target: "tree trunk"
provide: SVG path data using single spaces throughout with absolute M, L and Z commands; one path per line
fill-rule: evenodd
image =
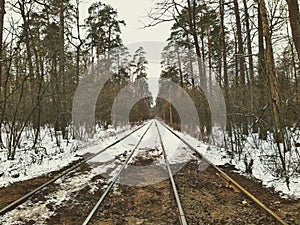
M 62 132 L 63 139 L 67 139 L 68 134 L 67 133 L 67 120 L 66 109 L 67 111 L 66 103 L 65 88 L 66 90 L 65 79 L 65 66 L 64 45 L 65 19 L 64 13 L 65 11 L 64 1 L 60 1 L 59 21 L 59 39 L 60 43 L 59 60 L 59 81 L 60 81 L 62 86 L 61 86 L 60 90 L 61 92 L 58 100 L 59 102 L 59 112 L 60 128 Z
M 200 48 L 198 35 L 196 26 L 195 21 L 196 23 L 196 16 L 197 16 L 195 11 L 196 5 L 195 1 L 193 1 L 193 5 L 192 5 L 190 0 L 187 0 L 188 4 L 188 11 L 189 17 L 188 21 L 190 29 L 191 34 L 193 38 L 195 48 L 197 57 L 198 66 L 200 82 L 202 88 L 204 93 L 207 93 L 207 80 L 205 74 L 204 72 L 203 74 L 203 66 L 201 58 L 201 52 Z
M 297 51 L 299 62 L 300 60 L 300 22 L 299 5 L 298 0 L 286 0 L 288 5 L 289 13 L 289 18 L 292 31 L 293 39 Z
M 220 25 L 221 33 L 221 40 L 223 65 L 223 69 L 224 85 L 224 91 L 226 104 L 227 110 L 227 115 L 228 113 L 227 120 L 227 128 L 226 128 L 229 133 L 230 138 L 232 136 L 231 125 L 231 119 L 229 115 L 230 115 L 231 111 L 230 107 L 229 90 L 228 72 L 227 65 L 227 55 L 226 38 L 225 33 L 224 16 L 225 12 L 224 11 L 224 0 L 220 0 L 219 5 L 220 3 L 220 15 L 221 21 Z
M 3 36 L 4 24 L 5 6 L 5 0 L 0 0 L 0 96 L 4 96 L 2 94 L 2 89 L 3 71 Z M 4 117 L 4 110 L 1 104 L 0 112 L 1 110 L 0 127 L 0 150 L 3 146 L 2 134 L 1 130 Z M 0 101 L 2 100 L 1 98 Z
M 235 14 L 237 31 L 238 45 L 238 57 L 239 61 L 240 89 L 240 104 L 241 114 L 243 114 L 241 118 L 242 132 L 247 135 L 248 134 L 247 119 L 245 115 L 247 111 L 247 110 L 246 106 L 248 105 L 246 94 L 245 79 L 245 58 L 243 46 L 243 42 L 241 24 L 240 14 L 239 10 L 238 1 L 234 0 L 234 10 Z
M 267 57 L 267 62 L 269 74 L 269 84 L 272 100 L 271 98 L 273 109 L 274 121 L 275 129 L 274 136 L 275 134 L 275 139 L 278 145 L 278 151 L 282 165 L 283 169 L 283 171 L 286 171 L 285 157 L 285 153 L 281 151 L 279 143 L 283 142 L 284 138 L 282 130 L 281 118 L 280 109 L 280 100 L 279 96 L 278 89 L 276 74 L 274 57 L 272 44 L 269 26 L 269 22 L 268 21 L 266 8 L 264 0 L 259 0 L 259 6 L 261 14 L 262 23 L 264 36 L 265 38 Z
M 173 105 L 169 104 L 169 112 L 170 124 L 173 125 L 173 119 L 172 110 L 172 106 Z
M 267 73 L 265 59 L 264 34 L 263 36 L 263 33 L 262 22 L 260 14 L 260 10 L 258 6 L 258 40 L 259 44 L 258 61 L 258 78 L 257 87 L 259 91 L 259 106 L 262 112 L 262 116 L 261 114 L 260 119 L 258 122 L 258 125 L 260 129 L 259 136 L 260 139 L 266 140 L 267 138 L 267 128 L 265 124 L 263 123 L 264 115 L 263 117 L 264 110 L 263 110 L 266 106 L 267 104 L 265 100 L 266 98 L 266 90 L 265 92 L 266 87 Z
M 179 51 L 179 47 L 177 45 L 175 46 L 176 50 L 175 48 L 177 59 L 178 64 L 180 79 L 180 85 L 183 89 L 183 76 L 181 63 L 181 59 Z
M 250 111 L 252 115 L 254 112 L 254 99 L 253 89 L 255 84 L 254 75 L 253 54 L 252 56 L 252 54 L 251 35 L 249 17 L 248 8 L 247 4 L 247 0 L 243 0 L 244 10 L 245 18 L 245 22 L 247 41 L 247 49 L 248 57 L 247 55 L 249 65 L 249 69 L 250 81 L 248 85 L 250 93 Z M 257 132 L 257 126 L 254 126 L 253 128 L 253 132 Z M 254 124 L 255 118 L 253 119 L 251 119 L 251 124 Z
M 245 23 L 247 38 L 247 48 L 249 63 L 249 73 L 250 77 L 251 85 L 254 85 L 254 72 L 253 57 L 252 53 L 251 36 L 250 26 L 249 17 L 248 8 L 247 4 L 247 0 L 243 0 L 244 7 L 245 19 Z
M 81 39 L 80 30 L 80 23 L 79 18 L 80 20 L 79 11 L 79 7 L 80 1 L 78 0 L 76 0 L 76 13 L 75 17 L 76 21 L 77 37 L 78 41 L 79 39 L 79 44 L 80 45 L 76 46 L 76 87 L 79 83 L 79 81 L 80 59 L 81 47 L 83 44 L 83 40 Z
M 188 51 L 189 67 L 189 73 L 191 77 L 192 84 L 194 87 L 195 81 L 194 77 L 193 62 L 192 51 L 191 46 L 192 45 L 188 44 Z M 189 43 L 189 35 L 187 35 L 187 43 Z
M 37 72 L 37 80 L 38 84 L 35 84 L 39 87 L 37 87 L 36 100 L 36 104 L 37 110 L 35 110 L 34 115 L 36 123 L 35 126 L 35 136 L 32 148 L 35 148 L 38 141 L 38 139 L 40 135 L 41 122 L 42 104 L 42 93 L 44 78 L 43 69 L 44 65 L 43 62 L 43 58 L 40 56 L 39 55 L 37 50 L 35 49 L 34 51 L 36 60 L 38 61 L 36 65 L 37 65 L 36 74 Z
M 209 81 L 208 79 L 209 93 L 210 97 L 212 97 L 213 88 L 212 85 L 212 44 L 210 30 L 208 30 L 208 56 L 209 72 L 209 76 L 208 74 Z

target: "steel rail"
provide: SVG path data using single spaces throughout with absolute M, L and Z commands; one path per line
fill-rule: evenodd
M 202 154 L 196 149 L 178 135 L 172 130 L 168 127 L 159 121 L 159 123 L 163 126 L 179 139 L 192 150 L 211 166 L 226 180 L 232 184 L 236 187 L 245 195 L 254 202 L 262 209 L 275 219 L 277 222 L 283 225 L 287 225 L 287 223 L 274 212 L 269 208 L 265 205 L 253 195 L 249 192 L 242 186 L 233 179 L 222 170 L 211 162 L 211 161 Z
M 182 205 L 180 199 L 177 189 L 176 184 L 173 177 L 172 173 L 167 156 L 163 142 L 161 135 L 161 134 L 158 127 L 156 122 L 155 121 L 155 125 L 157 129 L 158 134 L 160 141 L 161 146 L 162 148 L 165 161 L 171 183 L 173 191 L 177 205 L 180 217 L 180 223 L 183 225 L 187 225 L 187 222 L 184 213 Z
M 104 193 L 103 193 L 98 201 L 89 214 L 86 218 L 82 225 L 87 225 L 91 220 L 94 215 L 104 200 L 114 185 L 124 169 L 125 168 L 132 157 L 136 149 L 137 149 L 145 135 L 150 128 L 152 124 L 152 121 L 151 123 L 143 134 L 138 142 L 133 149 L 130 155 L 129 155 L 124 163 L 112 180 L 109 185 L 106 189 Z
M 131 132 L 123 137 L 117 140 L 111 144 L 101 150 L 94 155 L 91 156 L 82 160 L 78 163 L 62 172 L 62 173 L 56 176 L 50 180 L 18 199 L 8 205 L 0 210 L 0 215 L 4 215 L 7 212 L 12 210 L 27 200 L 32 196 L 41 190 L 45 187 L 53 183 L 60 178 L 66 175 L 70 172 L 74 170 L 88 161 L 92 159 L 105 151 L 110 148 L 122 141 L 134 133 L 139 130 L 147 124 L 143 124 L 143 125 L 136 129 Z

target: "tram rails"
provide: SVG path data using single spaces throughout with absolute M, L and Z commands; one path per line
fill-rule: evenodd
M 14 209 L 26 201 L 31 197 L 39 192 L 46 187 L 52 184 L 59 179 L 65 176 L 71 172 L 76 170 L 78 168 L 97 156 L 114 146 L 127 138 L 145 126 L 147 124 L 143 124 L 143 125 L 132 131 L 123 137 L 117 140 L 111 144 L 97 152 L 97 153 L 83 159 L 74 165 L 54 177 L 23 196 L 14 201 L 8 205 L 0 209 L 0 216 L 1 216 L 10 211 Z
M 112 180 L 100 198 L 87 217 L 83 223 L 83 225 L 87 225 L 91 220 L 94 215 L 112 188 L 123 171 L 128 164 L 133 155 L 143 139 L 145 135 L 148 131 L 149 129 L 152 125 L 152 122 L 140 138 L 138 142 L 133 149 L 129 155 L 126 159 L 126 160 Z
M 185 209 L 189 206 L 184 204 L 185 203 L 181 197 L 182 192 L 180 190 L 184 183 L 177 182 L 178 174 L 181 174 L 183 172 L 179 172 L 175 177 L 175 180 L 173 177 L 168 160 L 168 156 L 165 150 L 162 137 L 161 137 L 158 125 L 155 123 L 161 146 L 162 154 L 161 154 L 165 161 L 167 170 L 170 178 L 167 182 L 171 183 L 172 189 L 172 195 L 168 196 L 173 198 L 173 202 L 177 201 L 175 206 L 175 202 L 170 210 L 176 211 L 178 224 L 194 224 L 189 217 L 185 212 Z M 162 123 L 159 124 L 167 129 L 178 138 L 190 149 L 195 152 L 200 159 L 206 161 L 211 167 L 207 170 L 212 170 L 212 168 L 226 180 L 228 181 L 246 195 L 246 196 L 253 201 L 262 208 L 279 224 L 287 224 L 276 214 L 266 207 L 262 207 L 263 203 L 258 204 L 257 202 L 253 200 L 254 196 L 248 192 L 245 193 L 244 192 L 245 189 L 220 169 L 214 165 L 199 152 L 183 139 L 180 138 L 176 133 Z M 83 224 L 98 224 L 99 221 L 103 221 L 98 216 L 92 220 L 92 216 L 101 212 L 95 213 L 103 202 L 105 198 L 111 202 L 105 206 L 105 210 L 109 211 L 116 202 L 116 201 L 110 199 L 106 197 L 114 185 L 117 180 L 120 176 L 123 170 L 130 161 L 133 155 L 135 150 L 137 149 L 143 138 L 149 129 L 151 124 L 146 131 L 139 140 L 137 145 L 133 149 L 123 165 L 111 182 L 106 190 L 104 191 L 105 195 L 103 194 Z M 115 208 L 114 211 L 108 214 L 111 216 L 116 212 Z M 167 189 L 163 190 L 159 190 L 163 192 L 162 193 L 167 191 Z M 120 215 L 124 217 L 125 214 L 121 213 Z M 125 196 L 123 201 L 127 201 Z M 137 189 L 132 188 L 133 192 Z M 122 195 L 119 199 L 123 199 Z M 173 217 L 176 214 L 172 213 Z M 179 191 L 177 190 L 176 186 L 178 187 Z M 250 197 L 246 194 L 249 193 Z M 187 176 L 184 173 L 183 176 Z M 130 197 L 126 198 L 130 200 Z M 108 209 L 107 206 L 111 206 Z M 123 210 L 127 210 L 124 207 Z M 176 224 L 173 221 L 172 224 Z M 94 221 L 90 223 L 90 221 Z M 201 223 L 201 221 L 197 221 Z M 267 208 L 268 210 L 264 209 Z M 167 188 L 167 186 L 164 187 Z M 113 196 L 110 197 L 113 198 Z M 175 196 L 175 201 L 174 200 Z
M 164 158 L 165 166 L 165 167 L 168 173 L 169 179 L 171 183 L 172 192 L 173 192 L 176 203 L 177 209 L 173 209 L 176 210 L 178 215 L 178 223 L 182 225 L 187 225 L 187 222 L 185 218 L 183 209 L 178 193 L 174 179 L 172 173 L 165 148 L 163 142 L 160 132 L 157 126 L 156 122 L 155 121 L 155 126 L 159 137 L 160 147 L 161 145 L 162 154 L 159 154 Z M 127 158 L 125 162 L 114 177 L 96 204 L 90 212 L 88 216 L 86 218 L 82 225 L 88 225 L 93 219 L 93 217 L 100 208 L 106 197 L 107 199 L 108 195 L 111 191 L 117 180 L 120 176 L 128 164 L 143 138 L 150 127 L 148 127 L 148 128 L 132 151 L 130 155 Z
M 92 215 L 99 214 L 92 220 L 91 224 L 98 224 L 100 221 L 100 224 L 106 224 L 107 222 L 104 217 L 103 210 L 109 215 L 110 221 L 109 223 L 116 224 L 121 223 L 115 221 L 123 221 L 124 224 L 128 224 L 128 218 L 134 217 L 135 214 L 137 218 L 139 217 L 138 213 L 136 214 L 129 211 L 129 215 L 123 214 L 122 210 L 126 211 L 126 207 L 120 207 L 119 212 L 116 211 L 119 199 L 123 200 L 122 201 L 122 205 L 127 205 L 123 203 L 129 200 L 132 202 L 128 204 L 129 209 L 136 203 L 131 201 L 135 196 L 124 196 L 124 188 L 121 194 L 120 191 L 120 197 L 116 196 L 113 194 L 108 197 L 106 201 L 108 201 L 105 206 L 104 205 L 101 211 L 100 205 L 103 203 L 103 197 L 102 195 L 97 205 L 90 214 L 90 217 L 83 224 L 85 225 L 90 223 Z M 193 221 L 185 216 L 185 207 L 189 207 L 181 201 L 181 193 L 177 190 L 186 185 L 180 182 L 176 183 L 176 179 L 172 174 L 171 168 L 165 148 L 163 140 L 156 122 L 155 123 L 162 151 L 162 154 L 160 154 L 164 159 L 166 169 L 168 173 L 169 179 L 169 187 L 165 186 L 164 192 L 172 192 L 173 194 L 168 196 L 177 204 L 171 208 L 172 212 L 176 212 L 177 218 L 176 224 L 186 225 L 189 224 L 194 224 L 195 221 Z M 242 191 L 245 189 L 221 170 L 210 162 L 188 143 L 185 140 L 181 139 L 191 150 L 196 151 L 198 156 L 204 161 L 209 162 L 210 166 L 209 170 L 211 174 L 215 174 L 211 172 L 212 168 L 222 176 L 226 175 L 225 178 Z M 273 221 L 279 224 L 287 224 L 278 216 L 274 213 L 270 214 L 271 210 L 265 212 L 267 212 L 271 217 L 266 221 Z M 155 221 L 159 224 L 166 224 L 170 221 L 159 221 L 159 216 Z M 251 205 L 249 210 L 253 212 L 257 212 L 261 210 L 255 210 L 255 205 Z M 169 129 L 177 138 L 180 138 L 176 133 Z M 241 194 L 232 192 L 232 195 L 241 196 Z M 139 192 L 139 188 L 135 188 L 132 192 Z M 204 221 L 199 220 L 197 224 L 201 223 L 205 224 Z M 114 178 L 117 179 L 121 172 Z M 241 207 L 237 205 L 231 207 Z M 139 224 L 144 222 L 138 221 Z M 227 192 L 230 190 L 222 190 Z M 105 195 L 106 196 L 109 191 L 107 191 Z M 245 192 L 252 196 L 249 192 Z M 226 202 L 226 198 L 222 200 Z M 182 175 L 187 177 L 187 174 Z M 220 204 L 217 201 L 216 205 Z M 261 201 L 259 205 L 260 206 L 262 205 Z M 254 216 L 253 221 L 256 221 Z M 252 219 L 253 218 L 249 218 L 248 221 Z M 219 179 L 218 177 L 213 179 Z M 170 191 L 167 189 L 173 189 Z M 264 214 L 262 211 L 260 214 Z M 207 193 L 202 193 L 205 195 Z M 149 222 L 150 224 L 154 222 Z M 129 162 L 129 159 L 126 161 Z M 98 213 L 95 212 L 98 210 Z M 255 200 L 255 204 L 257 204 Z M 119 217 L 123 217 L 123 219 Z M 155 184 L 154 187 L 155 190 Z
M 191 145 L 172 130 L 168 127 L 162 123 L 160 121 L 160 124 L 164 127 L 181 141 L 191 150 L 203 161 L 204 161 L 210 165 L 218 174 L 220 176 L 228 182 L 228 183 L 236 188 L 243 193 L 246 197 L 252 201 L 259 207 L 263 210 L 270 216 L 274 218 L 274 219 L 278 224 L 287 225 L 287 224 L 283 219 L 264 204 L 248 191 L 241 185 L 222 170 L 217 166 L 215 165 L 207 158 Z
M 187 222 L 184 213 L 182 205 L 177 189 L 173 176 L 168 159 L 168 158 L 163 142 L 159 129 L 156 122 L 155 121 L 155 126 L 156 126 L 160 141 L 161 147 L 162 148 L 165 161 L 166 167 L 168 171 L 169 177 L 174 195 L 176 202 L 178 210 L 180 223 L 182 225 L 187 225 Z

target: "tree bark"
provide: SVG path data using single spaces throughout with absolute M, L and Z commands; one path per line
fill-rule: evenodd
M 78 85 L 79 81 L 80 59 L 81 47 L 83 44 L 83 40 L 81 39 L 80 30 L 80 23 L 79 18 L 80 20 L 79 13 L 79 7 L 80 1 L 78 0 L 76 0 L 76 13 L 75 18 L 76 22 L 77 36 L 78 41 L 79 39 L 79 44 L 80 45 L 76 46 L 76 86 Z
M 247 0 L 243 0 L 244 11 L 245 19 L 246 36 L 247 40 L 247 51 L 248 57 L 247 55 L 249 65 L 249 69 L 250 81 L 248 85 L 250 93 L 250 111 L 252 115 L 254 112 L 254 99 L 253 89 L 255 84 L 254 73 L 254 68 L 252 51 L 251 36 L 250 26 L 248 9 L 247 2 Z M 253 128 L 253 132 L 257 132 L 257 128 L 255 125 Z M 251 119 L 251 124 L 254 124 L 255 119 Z
M 202 89 L 203 89 L 204 93 L 207 93 L 207 79 L 204 72 L 203 71 L 203 66 L 201 58 L 201 53 L 198 35 L 195 22 L 196 22 L 196 14 L 195 10 L 196 4 L 194 0 L 192 5 L 190 0 L 187 0 L 188 4 L 188 9 L 189 19 L 188 24 L 189 22 L 190 31 L 193 38 L 195 48 L 197 57 L 199 58 L 197 60 L 198 64 L 199 76 Z
M 265 56 L 264 37 L 262 25 L 261 15 L 259 7 L 258 8 L 258 41 L 259 45 L 258 60 L 258 81 L 257 85 L 259 92 L 259 106 L 262 110 L 262 113 L 264 113 L 264 108 L 267 104 L 265 100 L 266 98 L 266 94 L 267 94 L 265 90 L 266 89 L 267 71 L 266 69 Z M 267 130 L 266 126 L 262 121 L 264 118 L 263 114 L 258 122 L 258 125 L 260 129 L 259 135 L 260 139 L 266 140 L 267 136 Z
M 0 96 L 4 96 L 2 94 L 2 88 L 3 70 L 3 36 L 4 24 L 5 6 L 5 0 L 0 0 Z M 4 111 L 2 106 L 1 104 L 0 112 L 1 110 L 0 127 L 0 148 L 4 147 L 3 146 L 2 134 L 1 130 L 4 117 Z M 0 100 L 1 102 L 1 98 Z
M 2 85 L 2 71 L 3 55 L 3 35 L 4 23 L 5 7 L 5 0 L 0 0 L 0 88 Z M 0 89 L 0 95 L 1 93 L 1 87 Z M 1 141 L 1 136 L 0 139 Z
M 222 56 L 223 62 L 222 61 L 223 67 L 224 87 L 224 91 L 227 110 L 227 114 L 230 114 L 231 112 L 230 106 L 229 91 L 228 71 L 227 66 L 227 56 L 226 37 L 225 33 L 224 14 L 225 16 L 224 7 L 224 0 L 220 0 L 219 5 L 220 3 L 220 18 L 221 18 L 220 22 L 221 36 Z M 229 133 L 230 138 L 232 136 L 231 125 L 231 120 L 230 116 L 227 116 L 227 128 L 226 128 Z
M 254 83 L 254 72 L 253 57 L 252 53 L 251 36 L 250 26 L 249 17 L 248 8 L 247 4 L 247 0 L 243 0 L 244 7 L 245 19 L 245 23 L 247 38 L 247 48 L 249 63 L 249 70 L 251 85 L 255 84 Z
M 59 81 L 61 82 L 60 95 L 58 100 L 59 104 L 59 112 L 60 128 L 62 132 L 63 139 L 67 139 L 68 136 L 67 131 L 67 120 L 66 109 L 67 111 L 66 103 L 65 88 L 66 90 L 65 79 L 65 56 L 64 47 L 65 41 L 64 37 L 65 27 L 65 14 L 64 16 L 65 8 L 64 1 L 60 1 L 59 22 L 59 39 L 60 43 L 59 60 Z
M 264 0 L 259 0 L 259 6 L 261 14 L 262 23 L 263 31 L 265 39 L 266 47 L 267 58 L 267 62 L 269 74 L 269 85 L 272 99 L 272 103 L 274 119 L 275 130 L 274 135 L 275 135 L 275 139 L 278 145 L 278 150 L 283 169 L 283 171 L 286 171 L 286 166 L 285 162 L 284 151 L 282 153 L 278 144 L 284 140 L 282 129 L 280 109 L 280 100 L 278 90 L 277 79 L 276 75 L 274 55 L 273 50 L 270 31 L 266 8 Z
M 239 61 L 240 89 L 240 95 L 241 99 L 240 101 L 241 113 L 243 114 L 241 118 L 242 132 L 247 135 L 248 134 L 247 119 L 245 115 L 247 110 L 245 106 L 249 105 L 248 104 L 246 95 L 245 80 L 245 58 L 243 46 L 243 40 L 242 35 L 241 22 L 239 8 L 238 1 L 234 0 L 234 10 L 235 14 L 237 31 L 238 45 L 238 57 Z
M 175 46 L 176 50 L 175 48 L 177 59 L 178 64 L 180 79 L 180 85 L 183 89 L 183 76 L 181 64 L 181 59 L 179 51 L 179 47 L 177 45 Z
M 299 5 L 298 0 L 286 0 L 288 5 L 289 14 L 289 18 L 292 31 L 293 39 L 297 51 L 299 62 L 300 60 L 300 22 Z

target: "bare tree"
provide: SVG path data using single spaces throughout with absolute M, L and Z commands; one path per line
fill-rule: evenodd
M 148 17 L 153 21 L 148 25 L 144 27 L 154 26 L 161 23 L 169 21 L 175 21 L 176 25 L 182 29 L 186 34 L 190 36 L 193 41 L 193 45 L 198 59 L 198 67 L 199 75 L 201 86 L 204 92 L 207 93 L 207 81 L 206 72 L 204 68 L 203 61 L 203 55 L 201 51 L 199 37 L 199 28 L 197 25 L 197 19 L 199 12 L 199 6 L 196 0 L 187 0 L 187 5 L 185 6 L 179 3 L 175 2 L 175 0 L 165 0 L 164 2 L 158 3 L 154 9 L 148 13 Z
M 5 0 L 0 0 L 0 96 L 4 96 L 2 94 L 2 89 L 3 71 L 3 38 L 4 24 L 5 6 Z M 2 133 L 1 128 L 2 130 L 3 116 L 3 112 L 4 114 L 2 107 L 0 109 L 2 111 L 2 115 L 0 115 L 1 116 L 0 121 L 0 148 L 4 147 L 3 146 Z M 1 99 L 0 99 L 1 102 L 3 100 Z
M 245 115 L 247 111 L 246 105 L 247 107 L 248 103 L 246 95 L 245 74 L 245 55 L 244 51 L 243 42 L 242 32 L 240 15 L 238 2 L 239 1 L 235 0 L 233 1 L 234 5 L 234 9 L 236 21 L 238 48 L 238 56 L 239 66 L 240 86 L 240 101 L 241 101 L 240 105 L 241 109 L 241 113 L 243 114 L 241 119 L 242 129 L 243 134 L 248 134 L 247 119 Z
M 280 143 L 284 142 L 284 137 L 281 118 L 280 105 L 280 99 L 278 89 L 276 73 L 274 56 L 272 44 L 270 31 L 265 2 L 264 0 L 260 0 L 259 3 L 260 12 L 262 22 L 262 26 L 265 39 L 266 47 L 267 61 L 269 76 L 269 86 L 271 94 L 272 99 L 271 100 L 273 108 L 274 122 L 275 129 L 274 133 L 278 148 L 278 151 L 284 172 L 286 171 L 285 154 L 285 148 L 282 152 L 280 148 Z
M 297 0 L 286 0 L 288 5 L 289 13 L 289 18 L 293 36 L 293 40 L 297 51 L 299 62 L 300 60 L 300 19 L 299 8 L 299 4 Z

